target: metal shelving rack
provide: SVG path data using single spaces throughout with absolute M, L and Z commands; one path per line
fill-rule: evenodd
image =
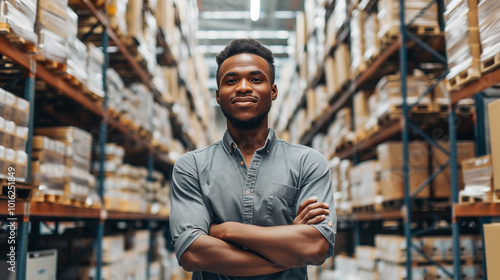
M 408 54 L 405 47 L 408 41 L 412 41 L 427 51 L 438 60 L 447 68 L 447 58 L 436 51 L 421 40 L 409 32 L 409 26 L 429 8 L 433 5 L 437 5 L 438 15 L 438 21 L 440 25 L 440 30 L 444 32 L 444 1 L 440 0 L 432 0 L 415 18 L 410 20 L 410 24 L 406 25 L 405 12 L 405 0 L 400 0 L 399 6 L 400 10 L 400 36 L 403 47 L 399 48 L 400 62 L 401 85 L 403 116 L 403 126 L 402 130 L 403 152 L 404 202 L 406 210 L 404 221 L 404 227 L 406 242 L 406 263 L 407 279 L 412 280 L 412 249 L 419 253 L 428 261 L 440 269 L 451 278 L 459 280 L 461 276 L 460 267 L 460 247 L 459 224 L 454 221 L 452 223 L 453 248 L 453 271 L 452 273 L 439 264 L 435 262 L 423 252 L 413 245 L 412 238 L 423 232 L 427 233 L 439 229 L 438 227 L 434 228 L 425 229 L 420 232 L 415 231 L 411 229 L 412 221 L 412 200 L 421 191 L 445 168 L 451 164 L 452 182 L 452 186 L 458 186 L 457 167 L 457 157 L 456 153 L 448 151 L 440 145 L 431 137 L 421 130 L 417 125 L 413 124 L 409 118 L 409 113 L 412 107 L 416 106 L 423 97 L 430 93 L 439 82 L 444 79 L 448 71 L 441 75 L 427 91 L 413 104 L 408 104 L 407 99 Z M 449 161 L 444 164 L 427 179 L 412 193 L 410 190 L 409 175 L 409 153 L 410 129 L 414 131 L 427 142 L 450 156 Z M 452 202 L 458 202 L 457 187 L 452 187 Z M 450 137 L 450 147 L 455 147 L 456 152 L 456 138 Z M 454 131 L 456 127 L 451 123 L 449 123 L 449 130 Z M 450 120 L 454 115 L 453 110 L 449 110 Z
M 458 193 L 459 189 L 458 182 L 458 171 L 457 166 L 452 166 L 452 192 L 453 196 L 452 207 L 452 219 L 454 227 L 454 232 L 458 237 L 460 234 L 458 224 L 461 220 L 469 218 L 480 218 L 480 232 L 482 236 L 483 244 L 484 249 L 484 234 L 483 225 L 491 222 L 491 217 L 500 217 L 500 203 L 494 203 L 458 204 Z M 484 91 L 500 82 L 500 68 L 485 74 L 479 79 L 467 85 L 451 94 L 451 104 L 452 112 L 449 119 L 450 124 L 456 124 L 454 108 L 459 101 L 465 98 L 476 96 Z M 455 131 L 451 125 L 449 132 L 450 138 L 450 143 L 450 153 L 455 159 L 457 153 L 456 140 L 457 136 Z M 481 145 L 483 149 L 476 149 L 476 156 L 480 156 L 485 153 L 484 148 L 485 143 L 480 143 L 475 146 Z M 486 261 L 483 261 L 483 268 L 484 274 L 483 279 L 487 279 L 486 270 Z M 478 121 L 484 121 L 484 118 L 477 118 Z M 476 114 L 482 114 L 482 111 L 477 111 Z M 477 135 L 484 138 L 484 134 Z M 476 143 L 483 139 L 476 139 Z M 483 127 L 485 124 L 477 124 Z M 482 259 L 486 260 L 484 254 Z M 458 270 L 460 265 L 458 262 Z M 454 245 L 456 247 L 456 240 Z
M 498 205 L 484 206 L 470 206 L 458 205 L 458 183 L 456 133 L 454 124 L 455 116 L 454 107 L 450 106 L 448 120 L 449 124 L 450 148 L 448 152 L 410 120 L 409 113 L 412 107 L 417 105 L 424 96 L 430 93 L 435 86 L 448 75 L 446 70 L 415 104 L 408 104 L 406 81 L 408 73 L 408 52 L 406 48 L 410 42 L 418 46 L 434 57 L 447 68 L 447 58 L 435 50 L 437 45 L 430 46 L 409 32 L 409 26 L 428 9 L 433 5 L 437 5 L 440 28 L 444 32 L 444 0 L 430 0 L 428 6 L 422 10 L 416 18 L 411 20 L 409 25 L 405 25 L 405 0 L 399 0 L 400 6 L 400 35 L 374 62 L 369 68 L 349 84 L 348 88 L 330 100 L 330 107 L 321 117 L 313 122 L 313 126 L 301 136 L 300 143 L 305 144 L 310 144 L 314 135 L 325 129 L 338 110 L 347 105 L 357 90 L 361 88 L 364 83 L 373 78 L 379 68 L 399 51 L 399 67 L 401 74 L 403 105 L 403 115 L 402 120 L 387 127 L 359 143 L 335 155 L 343 159 L 352 158 L 359 162 L 359 152 L 369 149 L 400 134 L 403 142 L 404 174 L 404 207 L 398 210 L 370 213 L 359 213 L 339 215 L 338 222 L 354 222 L 354 241 L 355 245 L 360 243 L 360 229 L 359 222 L 383 220 L 394 220 L 403 221 L 407 246 L 407 260 L 406 267 L 408 280 L 412 280 L 411 253 L 414 248 L 419 254 L 423 253 L 413 246 L 411 237 L 430 232 L 440 228 L 430 228 L 417 231 L 411 229 L 412 218 L 430 217 L 430 213 L 412 213 L 412 199 L 442 171 L 449 165 L 451 169 L 451 183 L 452 205 L 451 211 L 444 211 L 437 216 L 451 217 L 452 224 L 450 228 L 453 236 L 453 272 L 448 271 L 439 264 L 424 255 L 427 260 L 443 270 L 451 278 L 457 280 L 461 278 L 460 261 L 460 231 L 457 219 L 462 217 L 493 216 L 500 215 Z M 434 146 L 450 156 L 450 160 L 442 166 L 427 179 L 421 185 L 414 193 L 410 193 L 409 182 L 409 160 L 408 150 L 411 130 L 428 143 Z M 461 99 L 472 95 L 484 89 L 492 86 L 500 82 L 500 68 L 483 76 L 481 80 L 474 82 L 451 95 L 451 103 L 455 104 Z M 309 83 L 307 88 L 313 88 L 318 82 L 323 72 L 318 70 L 314 79 Z M 298 107 L 302 106 L 305 101 L 300 101 Z M 295 107 L 294 114 L 299 110 Z
M 24 53 L 7 41 L 4 37 L 0 36 L 0 53 L 4 55 L 25 69 L 25 81 L 24 98 L 30 102 L 29 129 L 27 148 L 29 162 L 26 181 L 29 182 L 31 177 L 31 151 L 34 126 L 35 78 L 42 80 L 67 97 L 77 103 L 100 119 L 99 130 L 99 149 L 103 155 L 108 132 L 107 127 L 112 127 L 131 140 L 145 148 L 148 152 L 147 164 L 148 172 L 148 180 L 152 180 L 152 173 L 154 168 L 155 156 L 159 151 L 151 142 L 122 124 L 108 114 L 107 109 L 107 82 L 106 71 L 109 67 L 107 47 L 110 38 L 126 58 L 134 73 L 153 91 L 155 101 L 171 109 L 172 104 L 165 102 L 147 75 L 116 34 L 109 27 L 105 12 L 98 10 L 90 0 L 81 0 L 85 5 L 98 20 L 105 31 L 101 35 L 105 62 L 103 66 L 103 84 L 104 98 L 102 104 L 97 103 L 86 96 L 81 90 L 74 87 L 63 78 L 55 74 L 41 63 L 36 61 L 34 55 Z M 26 280 L 26 260 L 30 227 L 32 232 L 38 230 L 40 221 L 55 221 L 57 230 L 59 221 L 67 221 L 82 220 L 88 222 L 97 222 L 96 237 L 92 245 L 87 247 L 86 251 L 96 246 L 97 255 L 96 268 L 96 279 L 101 279 L 102 252 L 101 247 L 104 228 L 106 221 L 146 221 L 146 228 L 150 230 L 151 236 L 155 227 L 154 223 L 163 223 L 168 221 L 168 216 L 164 216 L 153 214 L 133 213 L 109 210 L 102 208 L 81 208 L 65 205 L 40 202 L 30 202 L 16 201 L 16 218 L 18 222 L 17 246 L 16 251 L 17 259 L 16 280 Z M 99 175 L 97 183 L 100 198 L 103 203 L 104 177 L 104 156 L 101 156 L 100 161 Z M 176 61 L 171 54 L 164 39 L 159 41 L 164 49 L 163 58 L 169 65 L 175 65 Z M 0 216 L 9 216 L 7 202 L 6 200 L 0 200 Z M 181 134 L 183 142 L 190 148 L 194 147 L 193 140 Z M 163 154 L 159 159 L 172 166 L 174 161 Z M 145 272 L 149 279 L 149 264 Z M 160 30 L 158 36 L 164 36 L 164 32 Z M 148 255 L 148 264 L 150 263 L 151 250 Z M 69 263 L 75 263 L 79 260 L 73 260 Z

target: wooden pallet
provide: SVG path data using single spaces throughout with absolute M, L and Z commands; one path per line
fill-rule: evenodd
M 410 26 L 408 29 L 410 33 L 419 36 L 439 36 L 443 34 L 438 26 Z M 392 45 L 400 35 L 400 25 L 394 25 L 387 29 L 387 30 L 380 38 L 381 47 L 382 46 Z
M 482 60 L 481 63 L 481 72 L 484 73 L 488 72 L 500 66 L 500 53 L 497 54 L 485 60 Z
M 464 194 L 462 190 L 459 193 L 459 204 L 466 204 L 485 203 L 492 203 L 493 201 L 493 193 L 491 192 L 484 193 L 483 195 L 479 196 L 473 196 L 466 194 Z
M 86 87 L 79 79 L 70 74 L 66 72 L 64 75 L 64 79 L 74 87 L 81 90 L 84 90 Z
M 496 203 L 500 203 L 500 190 L 494 190 L 493 193 L 493 202 Z
M 5 38 L 13 45 L 15 46 L 22 51 L 29 54 L 35 54 L 37 51 L 36 45 L 32 42 L 26 40 L 18 36 L 13 32 L 12 31 L 8 23 L 0 23 L 0 34 Z
M 460 89 L 467 84 L 480 78 L 481 77 L 481 73 L 478 68 L 477 70 L 475 67 L 469 67 L 458 74 L 454 77 L 447 79 L 446 84 L 447 90 L 450 91 L 455 91 Z
M 32 197 L 34 188 L 28 184 L 16 181 L 14 187 L 15 185 L 15 189 L 11 187 L 13 185 L 9 185 L 8 180 L 6 179 L 1 179 L 1 189 L 0 198 L 3 199 L 10 199 L 15 198 L 16 201 L 30 201 Z M 10 191 L 14 190 L 15 192 L 14 194 L 10 192 Z
M 389 109 L 383 114 L 378 118 L 378 124 L 380 127 L 384 127 L 394 123 L 400 120 L 402 116 L 402 105 L 391 105 Z M 432 104 L 418 104 L 411 109 L 410 113 L 414 116 L 419 115 L 419 117 L 423 117 L 425 115 L 431 117 L 434 115 L 430 115 L 434 112 Z
M 49 70 L 50 70 L 56 75 L 66 75 L 67 73 L 67 64 L 65 63 L 61 63 L 50 60 L 47 59 L 41 56 L 37 56 L 37 61 L 44 66 Z

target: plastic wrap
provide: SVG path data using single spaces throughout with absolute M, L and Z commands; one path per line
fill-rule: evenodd
M 67 17 L 67 12 L 66 10 L 68 6 L 68 0 L 39 0 L 38 3 L 38 10 L 42 10 L 49 11 L 56 16 L 61 17 L 59 18 L 66 19 Z
M 381 38 L 392 28 L 400 26 L 400 20 L 399 13 L 400 9 L 399 4 L 399 0 L 379 0 L 378 5 L 378 17 L 380 25 L 380 30 L 377 37 Z M 405 3 L 405 23 L 407 24 L 417 16 L 421 11 L 424 8 L 429 4 L 429 0 L 407 0 Z M 427 11 L 413 22 L 412 26 L 418 26 L 435 27 L 439 26 L 437 19 L 437 5 L 432 5 Z M 400 33 L 398 29 L 396 33 Z
M 104 97 L 103 84 L 103 77 L 102 73 L 103 69 L 104 57 L 102 50 L 101 50 L 91 43 L 87 45 L 88 47 L 88 52 L 87 71 L 88 77 L 87 88 L 93 92 L 100 97 Z
M 71 8 L 67 7 L 66 8 L 67 17 L 68 31 L 68 37 L 77 38 L 78 38 L 78 16 Z
M 480 36 L 482 49 L 481 60 L 482 61 L 489 59 L 499 53 L 500 53 L 500 18 L 497 16 L 500 12 L 500 1 L 496 0 L 484 0 L 479 2 L 478 9 L 478 15 Z
M 26 150 L 26 144 L 28 139 L 28 135 L 29 129 L 28 127 L 17 126 L 16 129 L 15 133 L 14 146 L 14 150 L 18 151 L 22 151 L 25 152 Z
M 64 39 L 67 39 L 69 34 L 72 29 L 68 23 L 67 15 L 63 18 L 56 15 L 51 12 L 51 11 L 43 9 L 38 9 L 37 14 L 36 27 L 37 31 L 41 29 L 50 31 L 56 34 Z
M 38 33 L 39 37 L 39 48 L 43 57 L 49 60 L 60 63 L 66 63 L 68 56 L 68 49 L 66 45 L 66 38 L 62 37 L 57 34 L 45 29 L 41 29 Z
M 152 118 L 154 101 L 153 96 L 150 90 L 142 84 L 135 83 L 137 84 L 131 84 L 130 89 L 137 95 L 138 99 L 137 107 L 135 109 L 138 115 L 137 115 L 140 126 L 144 128 L 147 131 L 152 131 L 151 118 Z
M 378 96 L 378 105 L 376 109 L 376 116 L 379 117 L 390 111 L 391 107 L 395 106 L 399 106 L 402 104 L 401 83 L 399 74 L 395 75 L 384 76 L 377 84 L 376 89 Z M 429 85 L 429 79 L 425 76 L 421 76 L 424 74 L 417 74 L 419 75 L 407 76 L 407 103 L 411 104 L 417 101 L 420 96 L 426 91 Z M 431 99 L 429 96 L 425 96 L 420 102 L 420 104 L 431 104 Z
M 108 0 L 106 6 L 107 4 L 107 10 L 110 22 L 111 27 L 116 29 L 124 36 L 128 35 L 127 27 L 127 23 L 126 19 L 127 13 L 128 0 Z M 162 2 L 164 1 L 159 1 Z
M 77 79 L 83 84 L 87 84 L 88 79 L 87 66 L 88 57 L 87 46 L 82 42 L 78 38 L 73 37 L 67 41 L 66 46 L 68 50 L 69 54 L 67 61 L 67 67 L 66 72 L 71 75 Z
M 449 72 L 448 77 L 451 78 L 455 77 L 463 71 L 470 67 L 473 59 L 470 45 L 469 26 L 467 14 L 469 10 L 466 0 L 453 0 L 448 6 L 444 16 L 446 23 L 446 44 L 448 59 Z
M 365 50 L 365 42 L 363 34 L 364 34 L 364 25 L 366 14 L 366 12 L 357 10 L 355 8 L 352 12 L 350 23 L 350 29 L 351 51 L 351 71 L 356 72 L 363 62 L 363 57 Z
M 64 159 L 66 151 L 66 145 L 59 141 L 54 140 L 44 136 L 34 136 L 33 138 L 32 157 L 33 161 L 38 161 L 42 163 L 49 163 L 61 165 L 64 165 Z
M 335 34 L 338 32 L 347 20 L 347 5 L 346 0 L 337 0 L 335 6 L 333 13 L 334 18 Z
M 17 98 L 15 112 L 14 117 L 14 121 L 17 125 L 22 126 L 28 126 L 29 118 L 29 116 L 30 102 L 22 98 L 18 97 Z
M 38 39 L 36 34 L 34 30 L 34 26 L 36 14 L 36 1 L 22 1 L 4 0 L 0 0 L 0 23 L 6 23 L 10 26 L 11 31 L 19 37 L 35 44 L 37 43 Z
M 374 12 L 366 17 L 364 28 L 364 36 L 365 50 L 364 57 L 365 61 L 368 61 L 380 52 L 380 41 L 377 36 L 379 29 L 379 24 L 377 16 Z

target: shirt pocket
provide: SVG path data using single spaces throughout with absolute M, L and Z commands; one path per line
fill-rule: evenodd
M 290 186 L 285 184 L 275 182 L 271 182 L 269 186 L 266 202 L 267 202 L 266 213 L 266 221 L 270 226 L 275 225 L 284 225 L 291 224 L 295 216 L 295 207 L 298 197 L 299 189 L 294 186 Z

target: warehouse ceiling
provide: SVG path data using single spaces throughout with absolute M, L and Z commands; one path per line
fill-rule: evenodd
M 197 0 L 199 11 L 199 30 L 197 35 L 199 51 L 205 54 L 206 62 L 210 72 L 210 78 L 208 85 L 211 90 L 215 90 L 216 86 L 215 77 L 216 68 L 215 55 L 221 51 L 232 39 L 239 38 L 253 38 L 258 40 L 272 50 L 275 56 L 277 70 L 287 61 L 289 55 L 293 55 L 294 49 L 289 44 L 290 35 L 294 34 L 296 13 L 304 10 L 304 0 L 257 0 L 245 1 L 223 0 Z M 250 17 L 251 2 L 260 2 L 260 8 L 259 19 L 254 22 Z M 277 71 L 277 79 L 279 79 L 279 71 Z

